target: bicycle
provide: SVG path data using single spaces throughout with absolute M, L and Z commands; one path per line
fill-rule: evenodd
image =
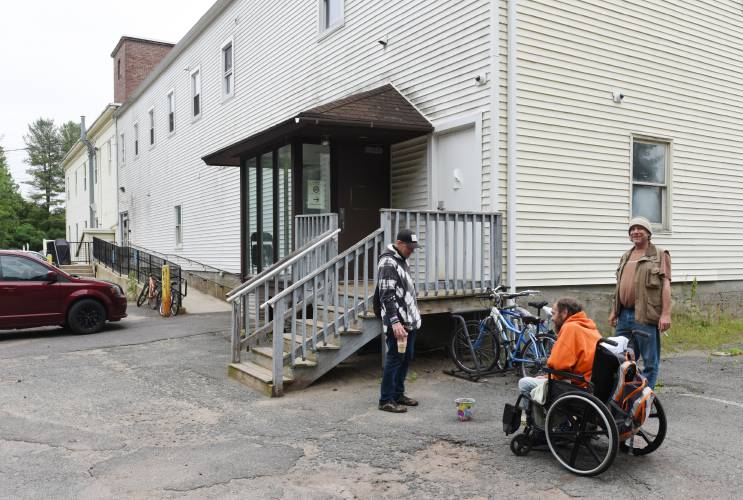
M 545 330 L 546 326 L 540 319 L 514 306 L 503 306 L 504 301 L 535 294 L 540 292 L 528 290 L 513 294 L 501 292 L 505 288 L 501 286 L 480 296 L 492 300 L 490 314 L 482 320 L 465 322 L 464 328 L 458 328 L 452 338 L 450 352 L 454 362 L 464 372 L 475 374 L 492 371 L 497 367 L 502 371 L 511 366 L 520 366 L 523 376 L 537 376 L 545 364 L 555 340 L 554 335 Z
M 137 306 L 141 307 L 146 301 L 151 309 L 156 310 L 158 309 L 160 302 L 159 297 L 161 293 L 160 281 L 152 274 L 150 274 L 137 299 Z
M 170 295 L 170 316 L 177 316 L 182 305 L 182 299 L 187 293 L 187 282 L 181 278 L 175 278 L 171 280 Z M 162 291 L 160 288 L 158 298 L 160 313 L 163 314 Z M 186 283 L 184 293 L 181 293 L 180 288 L 180 282 L 182 281 Z

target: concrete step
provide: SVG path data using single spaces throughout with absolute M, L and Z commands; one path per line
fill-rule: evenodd
M 232 378 L 243 384 L 268 396 L 275 396 L 272 371 L 265 368 L 251 361 L 245 361 L 238 363 L 231 363 L 228 367 L 228 377 Z M 284 386 L 290 385 L 294 380 L 292 376 L 285 373 L 283 377 L 283 382 Z

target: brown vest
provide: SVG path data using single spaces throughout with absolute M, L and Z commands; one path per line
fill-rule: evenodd
M 663 253 L 667 251 L 650 243 L 644 256 L 638 261 L 635 276 L 635 322 L 645 324 L 658 324 L 662 311 L 662 289 L 664 276 L 662 262 Z M 622 272 L 634 249 L 633 247 L 621 257 L 616 273 L 617 282 L 614 297 L 614 310 L 618 315 L 621 309 L 621 305 L 619 297 L 619 289 Z

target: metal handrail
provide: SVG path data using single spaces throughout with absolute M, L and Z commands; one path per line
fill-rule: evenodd
M 306 283 L 315 278 L 346 258 L 351 254 L 356 252 L 360 248 L 364 247 L 378 236 L 384 233 L 384 229 L 380 228 L 375 231 L 362 240 L 334 258 L 324 265 L 320 267 L 310 274 L 283 290 L 260 306 L 262 310 L 267 306 L 275 304 L 276 302 Z
M 321 246 L 334 237 L 340 232 L 340 229 L 334 229 L 324 233 L 311 244 L 307 244 L 287 257 L 265 271 L 259 274 L 227 293 L 227 302 L 232 302 L 236 299 L 250 292 L 268 280 L 276 276 L 315 249 Z

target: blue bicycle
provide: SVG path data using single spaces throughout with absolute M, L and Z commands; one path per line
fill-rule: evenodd
M 470 374 L 478 374 L 511 368 L 519 368 L 523 376 L 537 376 L 545 365 L 555 341 L 555 336 L 548 328 L 547 323 L 517 306 L 504 306 L 505 301 L 521 297 L 533 295 L 540 292 L 528 290 L 512 294 L 500 291 L 504 288 L 500 287 L 481 296 L 489 299 L 492 303 L 489 316 L 480 321 L 469 321 L 458 327 L 453 335 L 450 349 L 451 357 L 459 369 Z

